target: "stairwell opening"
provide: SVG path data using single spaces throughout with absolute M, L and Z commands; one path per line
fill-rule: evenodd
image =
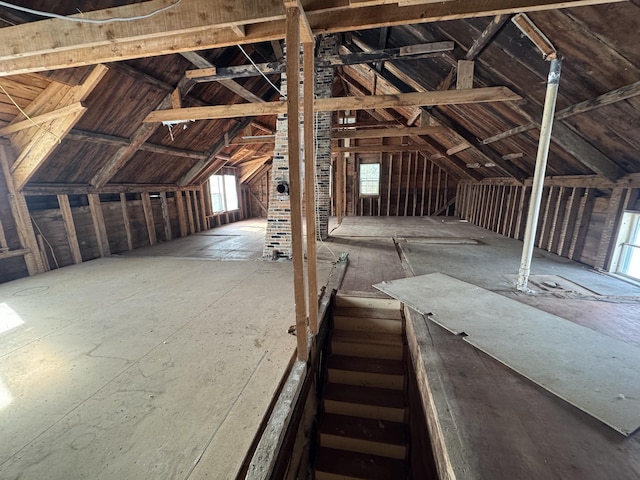
M 310 463 L 310 478 L 319 480 L 354 479 L 394 480 L 409 479 L 429 480 L 438 478 L 426 420 L 414 370 L 407 347 L 405 321 L 400 302 L 393 299 L 344 295 L 338 294 L 329 324 L 329 330 L 322 357 L 321 373 L 318 383 L 318 407 Z

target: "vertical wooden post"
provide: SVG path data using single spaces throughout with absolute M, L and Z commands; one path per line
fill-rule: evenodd
M 595 198 L 595 188 L 587 188 L 584 193 L 583 197 L 581 198 L 571 243 L 568 254 L 569 258 L 580 262 L 580 257 L 586 241 L 586 235 L 592 214 Z
M 614 187 L 610 199 L 604 226 L 597 253 L 596 260 L 594 267 L 599 270 L 608 270 L 611 262 L 612 245 L 615 238 L 616 231 L 621 217 L 621 212 L 627 204 L 630 189 L 621 187 Z
M 0 252 L 8 250 L 8 245 L 5 234 L 1 219 L 0 220 Z
M 197 192 L 197 190 L 191 190 L 190 192 L 192 197 L 192 201 L 194 212 L 193 212 L 195 223 L 196 232 L 200 232 L 202 230 L 199 203 Z M 223 198 L 224 196 L 224 181 L 223 183 Z
M 523 235 L 525 227 L 526 221 L 525 211 L 525 207 L 529 202 L 531 194 L 531 190 L 525 185 L 523 185 L 517 215 L 516 229 L 514 233 L 514 239 L 521 239 Z
M 432 206 L 432 202 L 433 182 L 434 164 L 431 160 L 430 163 L 430 169 L 429 182 L 428 197 L 428 201 L 427 216 L 431 216 L 432 211 L 431 204 Z
M 507 232 L 506 234 L 508 237 L 515 238 L 514 228 L 519 196 L 523 192 L 524 186 L 520 187 L 516 186 L 511 186 L 510 189 L 511 200 L 510 205 L 509 222 Z
M 440 205 L 440 192 L 441 176 L 442 170 L 439 166 L 438 169 L 437 181 L 436 194 L 435 211 L 436 213 L 439 209 Z
M 556 248 L 556 253 L 561 256 L 567 256 L 570 245 L 569 239 L 571 238 L 575 227 L 578 213 L 579 203 L 580 205 L 579 199 L 583 193 L 584 189 L 580 188 L 573 188 L 570 195 L 560 231 L 560 236 L 558 244 Z
M 111 254 L 108 239 L 104 218 L 100 201 L 99 194 L 87 194 L 90 211 L 98 245 L 99 254 L 102 258 Z
M 393 175 L 393 154 L 390 153 L 388 154 L 389 158 L 388 180 L 387 199 L 387 205 L 386 216 L 390 216 L 390 211 L 391 191 Z
M 297 351 L 298 360 L 306 361 L 308 357 L 307 344 L 307 330 L 305 296 L 302 232 L 302 221 L 300 171 L 300 93 L 299 89 L 300 81 L 300 12 L 295 3 L 289 3 L 285 0 L 286 12 L 286 41 L 287 51 L 286 55 L 287 91 L 288 152 L 291 221 L 292 233 L 292 252 L 294 276 L 294 290 L 296 325 Z
M 185 213 L 185 204 L 182 190 L 177 190 L 175 193 L 176 209 L 177 207 L 179 225 L 180 231 L 180 236 L 183 237 L 187 236 L 188 232 L 187 227 L 187 223 Z
M 398 185 L 398 189 L 396 201 L 396 205 L 395 214 L 396 216 L 400 216 L 400 200 L 401 194 L 402 172 L 402 168 L 404 161 L 404 153 L 401 152 L 399 156 L 399 164 Z
M 185 191 L 188 221 L 189 223 L 189 230 L 192 235 L 196 232 L 195 227 L 194 217 L 193 210 L 193 203 L 192 199 L 191 190 L 185 190 Z
M 422 190 L 421 201 L 420 216 L 424 216 L 425 197 L 426 189 L 426 182 L 427 164 L 427 160 L 426 156 L 422 155 L 421 154 L 423 162 L 422 181 Z
M 168 204 L 166 194 L 166 192 L 160 192 L 161 206 L 164 226 L 164 230 L 165 236 L 166 241 L 170 241 L 172 237 L 171 225 L 170 220 L 168 208 Z
M 29 275 L 34 275 L 45 271 L 44 265 L 41 258 L 37 241 L 24 195 L 16 190 L 10 171 L 9 164 L 10 147 L 5 145 L 0 145 L 0 164 L 8 188 L 10 208 L 15 222 L 20 243 L 23 249 L 28 249 L 30 253 L 25 253 L 24 257 Z
M 39 233 L 36 236 L 39 248 L 40 255 L 43 263 L 45 272 L 50 271 L 51 269 L 47 254 L 43 236 Z
M 123 220 L 124 227 L 127 240 L 127 245 L 129 251 L 133 250 L 133 240 L 130 221 L 127 208 L 127 202 L 125 193 L 120 193 L 120 201 Z
M 304 72 L 303 79 L 304 93 L 303 97 L 304 137 L 305 183 L 306 216 L 307 238 L 307 275 L 309 326 L 312 334 L 316 335 L 319 331 L 318 320 L 318 286 L 317 282 L 316 213 L 315 184 L 315 174 L 316 170 L 314 144 L 315 140 L 314 135 L 314 44 L 306 42 L 303 46 L 303 66 Z
M 336 203 L 335 208 L 337 219 L 339 226 L 342 222 L 343 210 L 343 194 L 344 172 L 343 165 L 344 161 L 343 157 L 344 153 L 339 153 L 336 158 L 336 169 L 335 174 L 336 182 Z
M 58 203 L 60 208 L 69 246 L 74 264 L 82 263 L 82 258 L 76 231 L 69 200 L 67 195 L 57 195 Z
M 200 196 L 200 214 L 201 220 L 202 230 L 206 230 L 209 228 L 207 222 L 205 203 L 204 192 L 204 188 L 201 186 L 198 192 L 199 192 Z M 237 176 L 236 179 L 236 191 L 238 194 L 237 183 Z
M 150 194 L 145 192 L 141 194 L 141 197 L 144 214 L 148 235 L 150 245 L 153 245 L 157 243 L 157 239 L 150 197 Z
M 403 216 L 407 216 L 409 200 L 409 194 L 411 177 L 412 161 L 412 154 L 410 151 L 408 154 L 408 167 L 406 180 L 405 193 L 404 211 Z
M 541 228 L 538 229 L 538 239 L 537 244 L 539 248 L 544 249 L 548 233 L 549 226 L 551 222 L 549 221 L 550 217 L 550 213 L 553 203 L 555 192 L 557 187 L 551 186 L 543 190 L 542 199 L 543 204 L 544 202 L 544 212 L 542 216 L 542 223 Z

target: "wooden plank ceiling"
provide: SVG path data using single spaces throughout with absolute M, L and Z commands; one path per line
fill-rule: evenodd
M 350 18 L 355 31 L 341 34 L 340 54 L 346 55 L 446 41 L 453 42 L 454 49 L 411 60 L 397 56 L 392 60 L 336 66 L 334 96 L 377 95 L 455 89 L 458 60 L 473 60 L 473 88 L 505 86 L 524 98 L 520 101 L 437 106 L 428 108 L 406 106 L 358 112 L 358 123 L 380 122 L 380 128 L 438 126 L 430 135 L 406 137 L 403 143 L 421 150 L 448 169 L 455 178 L 515 177 L 521 180 L 533 174 L 539 130 L 532 128 L 492 142 L 492 137 L 522 125 L 535 124 L 541 115 L 548 64 L 533 45 L 509 19 L 512 12 L 524 10 L 564 58 L 558 112 L 628 85 L 624 99 L 596 108 L 574 108 L 579 112 L 556 122 L 549 160 L 548 175 L 603 175 L 611 178 L 640 171 L 640 95 L 640 87 L 631 87 L 640 80 L 640 52 L 635 37 L 640 28 L 640 4 L 638 0 L 562 9 L 532 8 L 532 4 L 556 5 L 552 2 L 490 1 L 484 13 L 507 12 L 502 16 L 480 16 L 473 12 L 459 13 L 458 0 L 448 2 L 452 13 L 441 12 L 443 2 L 423 2 L 423 11 L 438 21 L 403 24 L 401 15 L 416 15 L 417 6 L 373 5 L 369 11 L 392 16 L 386 27 L 359 30 L 360 25 L 383 23 L 372 16 L 367 23 L 348 12 L 348 0 L 324 2 L 325 16 L 308 1 L 312 29 L 347 30 L 338 14 Z M 81 103 L 87 110 L 75 120 L 68 134 L 61 130 L 61 141 L 28 175 L 27 187 L 48 184 L 102 185 L 109 184 L 154 184 L 181 185 L 200 182 L 225 165 L 240 168 L 240 176 L 247 182 L 264 173 L 271 160 L 275 122 L 274 116 L 194 121 L 170 127 L 142 122 L 155 109 L 279 101 L 279 93 L 260 75 L 201 83 L 185 78 L 185 72 L 199 68 L 244 65 L 249 63 L 236 45 L 226 46 L 224 40 L 211 40 L 221 47 L 197 51 L 197 55 L 171 54 L 104 63 L 109 70 Z M 0 128 L 24 120 L 18 109 L 28 109 L 48 87 L 65 88 L 86 82 L 89 68 L 5 76 L 0 81 Z M 257 64 L 280 61 L 279 30 L 254 44 L 250 30 L 278 26 L 279 16 L 267 19 L 252 19 L 242 38 L 237 23 L 234 34 Z M 15 4 L 65 15 L 142 2 L 108 0 L 83 2 L 16 0 Z M 0 8 L 0 25 L 7 27 L 37 20 L 30 15 Z M 351 147 L 360 144 L 373 151 L 382 139 L 351 139 Z M 22 69 L 14 60 L 0 53 L 0 67 Z M 277 2 L 268 1 L 261 8 L 268 14 Z M 268 76 L 278 86 L 278 73 Z M 402 143 L 400 137 L 384 143 Z M 222 25 L 220 35 L 225 36 L 227 27 Z

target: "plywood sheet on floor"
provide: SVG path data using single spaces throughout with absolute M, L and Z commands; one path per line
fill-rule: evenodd
M 168 256 L 186 258 L 205 258 L 219 260 L 261 260 L 266 228 L 266 220 L 260 219 L 252 219 L 219 227 L 182 238 L 177 238 L 169 242 L 157 244 L 153 246 L 138 249 L 122 254 L 128 256 Z
M 453 217 L 344 217 L 341 224 L 331 230 L 330 235 L 338 237 L 406 237 L 404 238 L 430 236 L 443 238 L 449 236 L 464 236 L 464 228 L 468 223 Z
M 640 426 L 640 348 L 628 344 L 473 285 L 442 274 L 430 274 L 374 285 L 380 290 L 402 301 L 423 314 L 429 314 L 431 319 L 454 333 L 467 333 L 465 340 L 541 386 L 625 435 L 629 435 Z
M 342 285 L 341 290 L 345 292 L 368 292 L 379 296 L 380 292 L 372 287 L 372 283 L 404 278 L 405 274 L 393 240 L 389 238 L 376 238 L 340 237 L 332 239 L 326 243 L 336 255 L 344 252 L 348 253 L 348 265 Z M 324 251 L 320 246 L 319 252 Z
M 0 334 L 0 478 L 21 480 L 99 478 L 103 480 L 141 479 L 234 478 L 296 346 L 295 337 L 286 333 L 294 318 L 291 263 L 202 261 L 172 258 L 111 257 L 0 285 L 0 306 L 14 318 Z

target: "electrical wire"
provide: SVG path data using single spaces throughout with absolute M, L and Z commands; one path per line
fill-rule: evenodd
M 281 96 L 282 97 L 286 97 L 282 91 L 264 74 L 253 60 L 247 53 L 242 46 L 238 44 L 239 49 L 240 49 L 245 56 L 251 63 L 255 68 L 264 78 Z
M 39 124 L 34 121 L 18 104 L 13 98 L 7 91 L 1 83 L 0 88 L 9 99 L 16 107 L 26 118 L 28 120 L 35 126 L 44 132 L 49 134 L 53 136 L 58 140 L 58 144 L 62 143 L 61 137 L 50 131 L 44 128 Z
M 41 11 L 8 3 L 9 2 L 0 1 L 0 6 L 19 11 L 47 18 L 52 18 L 81 23 L 104 24 L 119 22 L 126 22 L 146 19 L 177 6 L 183 0 L 177 0 L 170 5 L 157 9 L 147 14 L 129 17 L 118 17 L 103 19 L 93 19 L 61 15 L 49 12 Z

